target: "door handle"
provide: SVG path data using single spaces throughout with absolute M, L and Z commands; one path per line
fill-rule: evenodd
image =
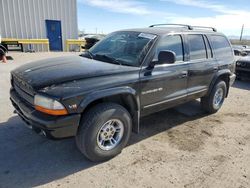
M 213 71 L 215 72 L 218 71 L 218 67 L 213 67 Z

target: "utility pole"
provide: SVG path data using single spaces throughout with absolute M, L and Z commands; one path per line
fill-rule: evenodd
M 242 26 L 240 38 L 240 41 L 242 41 L 242 39 L 244 28 L 244 23 Z

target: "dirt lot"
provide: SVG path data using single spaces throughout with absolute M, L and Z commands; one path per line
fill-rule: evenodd
M 73 139 L 54 141 L 49 140 L 32 132 L 24 126 L 20 118 L 14 114 L 9 99 L 9 71 L 32 60 L 55 56 L 69 55 L 69 53 L 40 53 L 26 54 L 16 53 L 11 55 L 16 59 L 6 64 L 0 64 L 0 150 L 0 187 L 31 187 L 35 186 L 50 187 L 172 187 L 222 187 L 239 188 L 250 187 L 250 82 L 236 82 L 231 89 L 230 94 L 221 110 L 217 114 L 207 115 L 202 112 L 197 101 L 192 102 L 174 109 L 168 110 L 155 114 L 143 119 L 141 123 L 142 130 L 139 135 L 133 134 L 130 143 L 119 156 L 105 163 L 92 163 L 86 160 L 77 149 Z

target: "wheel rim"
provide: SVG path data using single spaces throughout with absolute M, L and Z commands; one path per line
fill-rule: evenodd
M 215 93 L 213 101 L 213 104 L 215 108 L 219 108 L 221 105 L 223 101 L 224 92 L 222 88 L 219 88 Z
M 120 142 L 123 136 L 124 130 L 124 125 L 120 120 L 116 119 L 113 119 L 109 120 L 102 125 L 97 135 L 97 143 L 100 149 L 101 148 L 103 150 L 111 150 L 117 146 Z

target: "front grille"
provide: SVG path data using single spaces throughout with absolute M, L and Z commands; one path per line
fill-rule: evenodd
M 13 88 L 21 99 L 23 100 L 23 102 L 27 103 L 32 106 L 34 105 L 34 93 L 31 86 L 30 86 L 25 82 L 15 76 L 12 76 L 12 86 Z
M 30 95 L 32 95 L 33 97 L 34 93 L 32 87 L 27 83 L 21 79 L 14 75 L 12 75 L 12 84 L 15 84 L 16 85 L 21 89 Z

